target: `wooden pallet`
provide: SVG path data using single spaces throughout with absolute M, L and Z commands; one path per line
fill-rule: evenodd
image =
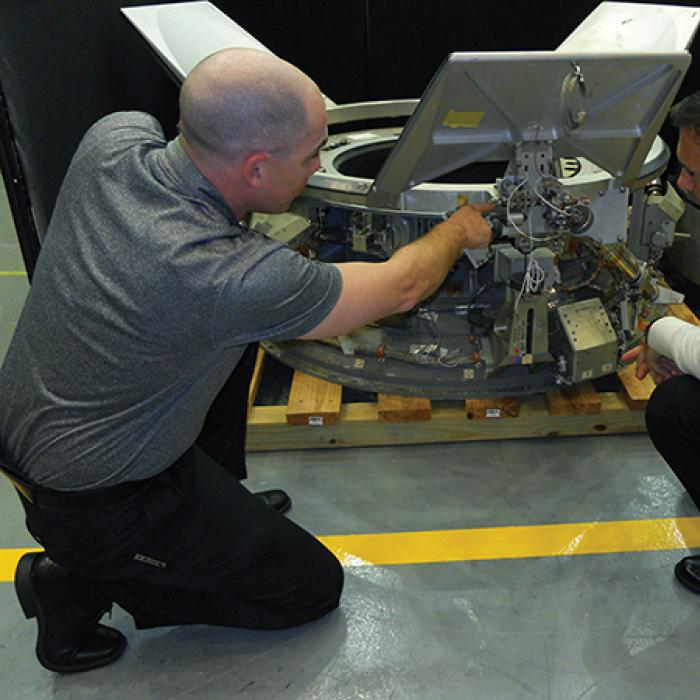
M 254 406 L 255 389 L 262 371 L 264 354 L 261 349 L 258 358 L 255 380 L 251 388 L 247 448 L 251 451 L 379 445 L 414 444 L 541 437 L 573 436 L 644 432 L 644 408 L 653 388 L 651 380 L 639 381 L 634 376 L 634 367 L 620 371 L 621 390 L 617 392 L 597 392 L 590 383 L 567 387 L 528 397 L 497 397 L 490 399 L 466 400 L 458 407 L 427 399 L 380 394 L 376 402 L 342 403 L 342 387 L 298 371 L 294 373 L 287 404 L 278 406 Z
M 342 387 L 298 371 L 294 372 L 287 406 L 255 406 L 254 402 L 263 369 L 264 352 L 260 349 L 249 399 L 247 450 L 252 451 L 380 445 L 416 444 L 543 437 L 575 436 L 645 432 L 644 409 L 654 387 L 650 377 L 638 381 L 633 365 L 618 371 L 621 390 L 614 392 L 597 392 L 589 382 L 528 397 L 500 397 L 466 400 L 459 408 L 427 399 L 379 394 L 376 402 L 342 403 Z M 683 305 L 668 307 L 671 314 L 700 326 L 700 321 Z

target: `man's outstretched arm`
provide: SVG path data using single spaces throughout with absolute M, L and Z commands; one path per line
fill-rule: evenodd
M 301 338 L 305 339 L 319 339 L 342 335 L 371 322 L 392 314 L 408 311 L 435 291 L 444 280 L 464 249 L 485 247 L 491 240 L 491 228 L 481 214 L 494 208 L 490 203 L 463 207 L 419 239 L 397 250 L 389 260 L 380 263 L 352 262 L 336 264 L 344 279 L 340 300 L 326 318 L 316 327 Z

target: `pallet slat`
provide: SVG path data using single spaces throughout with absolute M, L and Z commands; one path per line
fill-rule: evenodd
M 434 443 L 615 434 L 624 433 L 641 433 L 645 432 L 644 415 L 641 411 L 630 411 L 619 393 L 607 392 L 601 394 L 602 407 L 599 415 L 549 415 L 544 397 L 540 395 L 521 398 L 520 416 L 506 420 L 467 420 L 463 408 L 443 408 L 433 405 L 431 421 L 384 423 L 378 420 L 377 403 L 350 403 L 342 406 L 340 423 L 312 428 L 304 428 L 286 423 L 286 406 L 255 406 L 249 419 L 247 441 L 247 450 L 254 451 L 317 448 L 330 448 L 377 445 L 427 444 Z
M 304 425 L 319 426 L 336 424 L 340 422 L 342 402 L 342 386 L 312 376 L 297 370 L 293 376 L 286 412 L 286 422 L 290 425 Z
M 380 422 L 388 423 L 426 421 L 431 420 L 431 412 L 432 404 L 431 400 L 423 398 L 400 396 L 379 393 L 378 398 L 378 418 Z

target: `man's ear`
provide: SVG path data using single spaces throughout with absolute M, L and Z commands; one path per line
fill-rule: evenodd
M 243 162 L 242 169 L 242 174 L 243 178 L 248 185 L 255 189 L 260 189 L 265 183 L 265 179 L 267 172 L 268 161 L 270 160 L 270 156 L 267 152 L 257 151 L 248 155 Z

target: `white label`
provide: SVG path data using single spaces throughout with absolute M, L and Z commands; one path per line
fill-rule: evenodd
M 585 380 L 591 378 L 593 375 L 593 370 L 591 369 L 592 370 L 587 370 L 582 372 L 581 378 Z
M 308 424 L 312 426 L 323 426 L 324 422 L 323 420 L 323 416 L 309 416 L 308 419 Z
M 354 363 L 354 367 L 357 369 L 364 369 L 365 365 L 365 360 L 363 359 L 357 358 Z
M 501 414 L 501 410 L 498 408 L 487 408 L 486 411 L 486 417 L 489 418 L 500 418 Z
M 473 380 L 475 374 L 473 369 L 464 369 L 463 374 L 463 378 L 466 380 Z

